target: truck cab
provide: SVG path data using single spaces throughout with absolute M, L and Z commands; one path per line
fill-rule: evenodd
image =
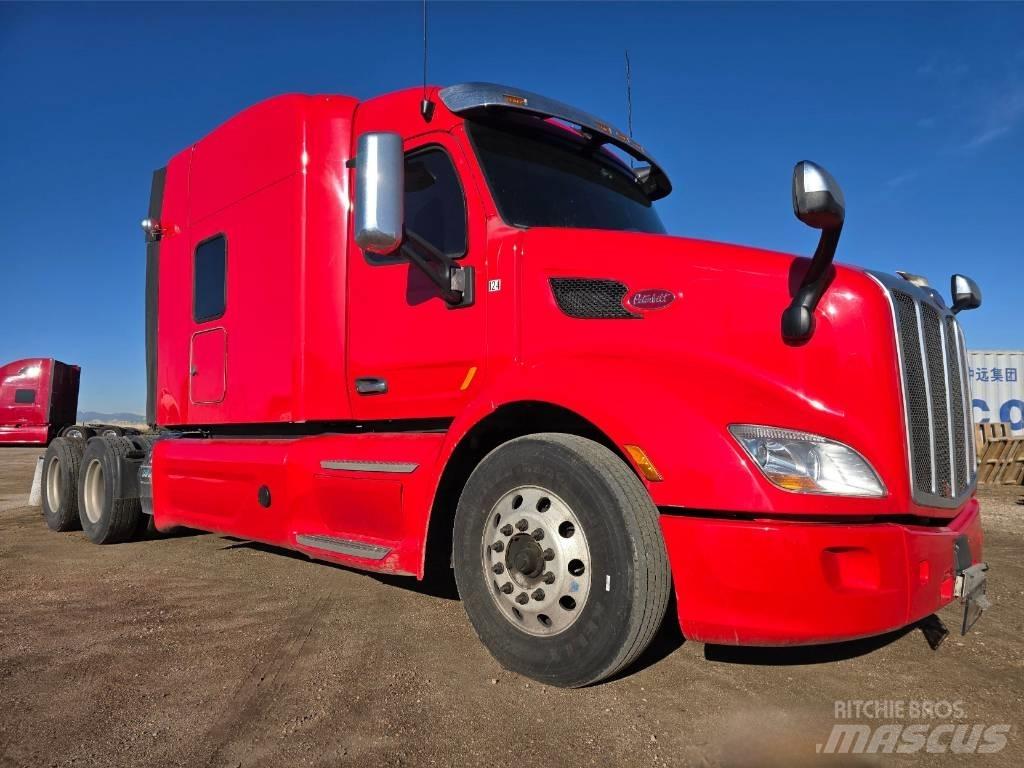
M 470 620 L 488 649 L 507 667 L 555 685 L 586 685 L 628 666 L 651 641 L 674 590 L 679 621 L 687 638 L 716 643 L 778 645 L 819 643 L 876 634 L 912 624 L 959 596 L 972 622 L 984 606 L 985 581 L 963 337 L 954 313 L 980 304 L 980 291 L 967 277 L 955 275 L 952 305 L 926 283 L 833 263 L 845 213 L 842 191 L 824 168 L 798 163 L 792 190 L 795 214 L 821 234 L 812 258 L 667 235 L 653 203 L 672 192 L 667 174 L 642 145 L 601 119 L 544 96 L 489 83 L 406 90 L 360 102 L 347 96 L 281 96 L 246 109 L 155 172 L 146 232 L 148 420 L 164 434 L 150 447 L 95 437 L 82 456 L 81 521 L 95 542 L 122 540 L 131 527 L 107 509 L 123 501 L 163 530 L 179 525 L 259 540 L 358 568 L 423 578 L 431 569 L 452 567 Z
M 0 367 L 0 444 L 46 445 L 66 427 L 76 422 L 80 372 L 79 367 L 50 358 L 31 358 L 14 361 Z

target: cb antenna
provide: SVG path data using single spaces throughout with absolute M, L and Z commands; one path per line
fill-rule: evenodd
M 633 138 L 632 121 L 631 83 L 631 69 L 628 49 L 625 49 L 625 67 L 626 85 L 627 107 L 627 125 L 629 137 Z
M 423 53 L 423 88 L 420 109 L 421 114 L 424 120 L 429 122 L 433 116 L 435 105 L 427 96 L 428 43 L 428 25 L 427 0 L 423 0 L 422 9 Z
M 629 138 L 633 139 L 632 116 L 631 85 L 631 68 L 628 49 L 624 49 L 625 59 L 626 92 L 627 104 L 627 127 Z M 630 155 L 630 167 L 633 168 L 633 159 Z

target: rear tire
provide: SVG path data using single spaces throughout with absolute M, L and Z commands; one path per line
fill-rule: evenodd
M 489 453 L 473 472 L 462 493 L 456 515 L 453 542 L 455 576 L 466 611 L 481 641 L 504 667 L 547 684 L 565 687 L 585 686 L 606 678 L 631 665 L 648 645 L 663 621 L 671 588 L 669 566 L 655 506 L 640 480 L 621 459 L 602 445 L 577 436 L 550 433 L 533 435 L 510 441 Z
M 86 441 L 91 438 L 96 434 L 92 428 L 82 425 L 75 424 L 65 428 L 62 433 L 62 436 L 76 439 Z
M 105 437 L 122 437 L 125 435 L 125 431 L 121 427 L 105 425 L 99 428 L 99 435 Z
M 51 442 L 44 455 L 41 483 L 43 516 L 50 530 L 62 532 L 80 529 L 77 486 L 80 466 L 85 444 L 77 438 L 59 437 Z
M 79 516 L 83 530 L 94 543 L 103 544 L 122 542 L 132 537 L 138 527 L 142 514 L 139 499 L 115 499 L 115 480 L 120 469 L 118 461 L 137 449 L 126 437 L 95 437 L 88 442 L 82 457 L 78 487 L 79 499 Z

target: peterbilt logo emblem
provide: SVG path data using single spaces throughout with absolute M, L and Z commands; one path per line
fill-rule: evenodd
M 674 293 L 668 290 L 662 289 L 645 289 L 636 291 L 629 295 L 624 302 L 628 308 L 644 311 L 650 311 L 662 309 L 666 307 L 673 302 L 676 297 Z

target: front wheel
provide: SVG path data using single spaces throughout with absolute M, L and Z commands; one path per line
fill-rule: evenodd
M 598 443 L 569 434 L 537 434 L 510 441 L 491 452 L 473 472 L 459 501 L 454 530 L 454 562 L 457 585 L 469 618 L 482 642 L 504 667 L 542 682 L 567 688 L 595 683 L 630 665 L 647 647 L 664 618 L 670 590 L 670 574 L 656 508 L 639 480 L 619 457 Z

